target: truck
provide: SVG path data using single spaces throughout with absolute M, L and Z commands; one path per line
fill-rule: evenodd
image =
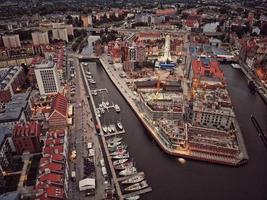
M 86 178 L 79 181 L 79 191 L 94 190 L 95 190 L 95 179 L 91 178 Z
M 104 177 L 107 177 L 107 171 L 105 167 L 102 167 L 101 170 Z
M 71 179 L 74 183 L 76 180 L 76 173 L 77 172 L 73 171 L 71 173 Z
M 92 149 L 93 144 L 90 142 L 87 143 L 87 147 L 88 151 L 90 149 Z

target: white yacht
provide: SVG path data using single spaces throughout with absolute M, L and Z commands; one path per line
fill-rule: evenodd
M 114 107 L 116 112 L 120 112 L 120 108 L 116 103 Z

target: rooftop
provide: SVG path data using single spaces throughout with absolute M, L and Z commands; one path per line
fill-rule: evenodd
M 51 105 L 51 111 L 50 115 L 55 111 L 56 111 L 62 115 L 65 116 L 67 116 L 68 106 L 68 101 L 66 97 L 62 94 L 58 93 L 53 99 Z
M 4 89 L 9 82 L 19 69 L 23 67 L 17 66 L 13 66 L 9 67 L 0 69 L 0 89 Z
M 6 104 L 6 107 L 4 112 L 0 113 L 0 123 L 3 122 L 15 121 L 19 120 L 20 117 L 23 110 L 27 107 L 28 103 L 28 100 L 30 96 L 30 92 L 25 92 L 27 93 L 22 93 L 14 94 L 14 95 L 11 100 L 11 101 Z

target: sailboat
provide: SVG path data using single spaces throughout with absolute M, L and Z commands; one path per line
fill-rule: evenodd
M 123 181 L 122 180 L 122 184 L 132 184 L 137 183 L 144 180 L 144 175 L 136 175 L 134 176 L 133 176 Z
M 129 176 L 134 174 L 138 171 L 137 170 L 136 168 L 132 166 L 132 167 L 127 168 L 124 170 L 120 172 L 119 171 L 119 175 L 124 176 Z
M 120 130 L 123 130 L 123 127 L 120 121 L 117 121 L 117 125 Z
M 143 189 L 147 187 L 148 187 L 148 185 L 146 181 L 145 180 L 139 183 L 134 184 L 126 188 L 125 187 L 125 191 L 134 191 Z

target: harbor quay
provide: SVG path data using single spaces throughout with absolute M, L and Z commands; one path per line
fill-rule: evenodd
M 109 64 L 105 58 L 106 57 L 101 57 L 99 60 L 109 77 L 122 95 L 128 103 L 136 115 L 148 131 L 148 132 L 157 143 L 164 152 L 168 154 L 173 156 L 186 158 L 220 164 L 232 166 L 238 166 L 243 164 L 248 161 L 248 157 L 241 132 L 239 127 L 237 121 L 234 120 L 235 130 L 235 136 L 231 135 L 227 135 L 226 131 L 204 128 L 192 126 L 191 124 L 186 124 L 182 130 L 184 131 L 184 137 L 181 141 L 179 138 L 175 138 L 176 141 L 175 144 L 170 140 L 169 133 L 162 128 L 162 124 L 148 116 L 144 112 L 144 106 L 140 106 L 141 99 L 138 95 L 128 88 L 127 84 L 123 83 L 121 78 L 119 77 L 118 70 L 115 71 Z M 211 137 L 214 137 L 207 144 L 211 146 L 211 147 L 207 152 L 203 151 L 198 151 L 199 141 L 203 142 L 198 138 L 198 134 L 202 131 L 203 134 L 210 133 Z M 225 140 L 229 139 L 229 143 L 221 144 L 217 142 L 220 139 Z M 217 150 L 225 152 L 220 155 L 219 153 L 214 154 L 210 152 L 219 152 Z M 232 142 L 232 138 L 236 143 L 236 145 L 231 146 Z M 176 114 L 177 121 L 181 120 L 178 114 Z M 159 114 L 158 112 L 156 115 L 151 115 L 157 117 Z M 166 116 L 171 115 L 169 112 Z M 177 143 L 181 143 L 178 146 Z
M 87 100 L 91 102 L 91 108 L 94 113 L 94 118 L 98 135 L 101 142 L 101 147 L 107 161 L 108 168 L 111 174 L 111 182 L 112 198 L 120 199 L 120 200 L 124 199 L 139 198 L 139 195 L 152 191 L 152 188 L 147 185 L 142 188 L 127 192 L 127 186 L 123 189 L 121 181 L 128 180 L 137 176 L 140 176 L 144 178 L 145 177 L 144 172 L 139 172 L 127 175 L 122 175 L 125 177 L 117 177 L 122 174 L 122 170 L 117 176 L 114 165 L 115 165 L 113 160 L 115 156 L 110 153 L 110 149 L 108 141 L 110 140 L 114 140 L 118 139 L 118 135 L 124 134 L 126 133 L 123 127 L 118 132 L 117 130 L 112 133 L 106 133 L 104 130 L 105 124 L 102 124 L 100 118 L 97 114 L 98 109 L 95 101 L 96 99 L 92 95 L 96 96 L 97 92 L 103 91 L 107 93 L 109 92 L 106 88 L 102 89 L 92 89 L 89 84 L 89 83 L 86 79 L 85 67 L 81 64 L 80 68 L 83 76 L 83 80 L 85 84 L 89 99 Z M 106 106 L 107 111 L 110 112 L 109 109 L 116 109 L 116 104 L 115 106 Z M 143 183 L 147 184 L 145 180 L 141 182 L 128 187 L 132 187 L 137 184 L 140 185 Z M 117 160 L 117 162 L 122 161 L 123 160 Z M 88 70 L 90 69 L 90 65 L 87 69 Z

